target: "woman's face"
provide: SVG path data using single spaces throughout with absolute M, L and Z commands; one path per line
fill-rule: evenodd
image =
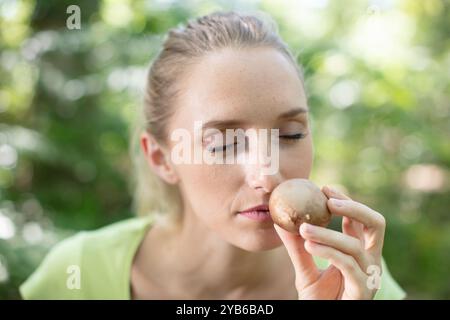
M 179 179 L 179 185 L 187 214 L 191 214 L 193 218 L 230 243 L 245 250 L 255 251 L 272 249 L 281 245 L 281 241 L 275 231 L 271 221 L 256 221 L 238 213 L 247 209 L 263 204 L 267 205 L 271 193 L 276 186 L 285 180 L 293 178 L 308 178 L 311 170 L 313 159 L 312 139 L 308 121 L 308 113 L 300 110 L 308 110 L 306 95 L 295 68 L 283 54 L 272 48 L 239 49 L 228 49 L 209 54 L 196 64 L 190 67 L 182 82 L 182 89 L 177 101 L 176 112 L 169 123 L 169 132 L 179 129 L 186 129 L 192 138 L 192 149 L 195 139 L 199 139 L 203 151 L 212 150 L 211 157 L 219 156 L 226 142 L 220 143 L 219 133 L 207 136 L 212 130 L 203 130 L 203 136 L 197 138 L 194 133 L 194 122 L 199 121 L 203 124 L 214 121 L 212 128 L 216 128 L 225 133 L 224 129 L 279 129 L 279 167 L 275 174 L 264 174 L 263 170 L 265 165 L 259 161 L 251 163 L 215 164 L 171 163 Z M 257 152 L 254 147 L 240 152 L 245 153 Z M 171 141 L 171 149 L 179 141 Z M 236 158 L 241 156 L 236 150 Z

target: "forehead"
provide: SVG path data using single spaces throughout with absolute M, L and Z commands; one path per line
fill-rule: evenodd
M 294 66 L 282 53 L 272 48 L 255 48 L 253 49 L 227 49 L 207 55 L 196 64 L 191 66 L 187 76 L 182 84 L 181 102 L 177 109 L 177 113 L 184 118 L 195 118 L 192 120 L 208 120 L 212 118 L 230 118 L 268 120 L 282 112 L 297 107 L 307 108 L 306 96 L 300 79 Z

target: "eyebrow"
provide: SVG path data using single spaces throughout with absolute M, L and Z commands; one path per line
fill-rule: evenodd
M 278 119 L 281 119 L 292 118 L 300 114 L 303 114 L 308 113 L 308 110 L 304 108 L 300 107 L 298 108 L 296 108 L 283 113 L 279 115 Z
M 210 120 L 212 121 L 208 121 L 202 125 L 202 129 L 211 128 L 216 128 L 220 130 L 235 127 L 241 125 L 247 121 L 237 120 Z M 281 113 L 277 118 L 277 120 L 280 120 L 292 118 L 300 114 L 304 114 L 308 113 L 308 110 L 302 107 L 300 107 Z

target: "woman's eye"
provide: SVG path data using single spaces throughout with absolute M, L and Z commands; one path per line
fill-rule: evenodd
M 237 142 L 234 142 L 234 143 L 226 145 L 215 147 L 208 147 L 208 149 L 207 150 L 212 153 L 221 152 L 228 150 L 226 149 L 234 145 L 237 145 Z
M 235 146 L 239 143 L 235 142 L 234 143 L 225 145 L 212 147 L 208 147 L 207 150 L 212 153 L 223 152 L 224 152 L 230 147 L 234 145 Z M 290 141 L 303 139 L 307 134 L 301 133 L 296 133 L 298 134 L 286 135 L 280 135 L 279 137 L 282 139 Z
M 282 139 L 291 140 L 298 140 L 303 138 L 307 135 L 303 133 L 296 133 L 298 134 L 288 135 L 280 135 L 281 140 Z

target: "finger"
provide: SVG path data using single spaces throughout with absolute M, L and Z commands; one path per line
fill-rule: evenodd
M 364 243 L 364 238 L 363 229 L 364 227 L 360 222 L 356 221 L 344 216 L 342 220 L 342 229 L 343 233 L 358 239 L 362 242 Z
M 341 200 L 332 198 L 328 200 L 327 204 L 329 209 L 333 214 L 347 217 L 353 220 L 356 220 L 364 225 L 363 231 L 365 240 L 365 249 L 368 250 L 381 252 L 384 236 L 386 222 L 384 218 L 381 214 L 358 202 L 351 200 Z
M 353 237 L 337 231 L 313 225 L 307 223 L 303 223 L 300 228 L 301 236 L 306 240 L 310 240 L 316 243 L 322 244 L 336 249 L 345 253 L 353 257 L 358 263 L 362 270 L 366 270 L 370 263 L 369 262 L 365 250 L 361 241 Z
M 322 187 L 322 192 L 329 198 L 333 198 L 347 200 L 351 200 L 351 198 L 339 191 L 337 189 L 327 185 L 327 186 Z
M 367 296 L 365 292 L 367 276 L 362 270 L 354 258 L 338 250 L 331 247 L 316 243 L 306 239 L 305 246 L 306 250 L 311 254 L 326 259 L 340 271 L 344 278 L 344 284 L 346 296 L 356 299 L 360 299 Z
M 347 217 L 343 217 L 342 225 L 342 229 L 344 233 L 359 239 L 362 241 L 364 240 L 363 233 L 363 225 L 357 221 L 353 221 Z M 337 189 L 327 185 L 327 186 L 322 187 L 322 192 L 329 198 L 333 198 L 345 200 L 350 200 L 352 199 Z
M 285 246 L 289 256 L 293 264 L 295 270 L 296 276 L 296 284 L 298 288 L 302 288 L 306 286 L 314 281 L 319 277 L 320 273 L 314 261 L 312 256 L 305 250 L 304 245 L 304 239 L 300 235 L 289 232 L 274 224 L 274 228 Z

